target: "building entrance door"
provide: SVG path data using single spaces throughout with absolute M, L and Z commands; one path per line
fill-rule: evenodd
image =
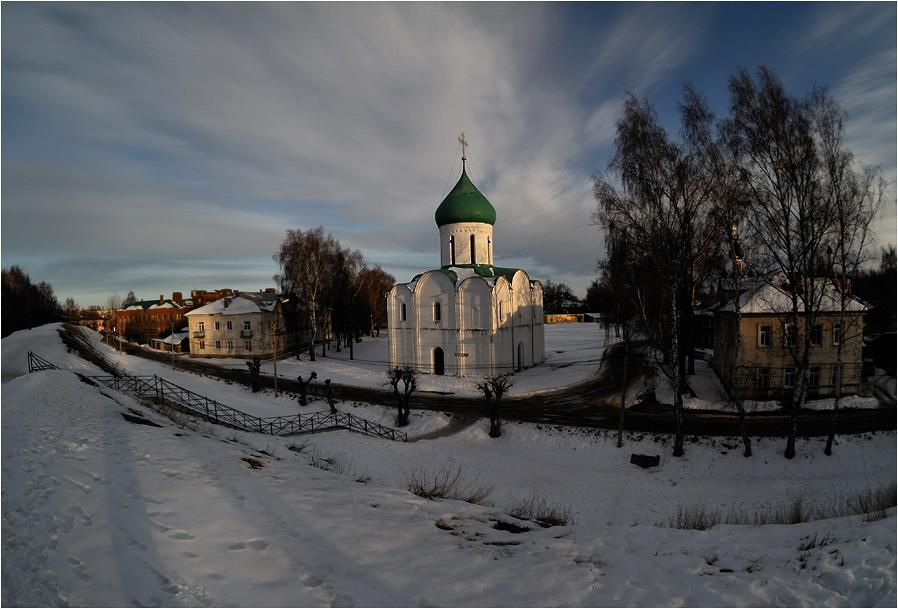
M 444 351 L 438 347 L 434 349 L 433 356 L 433 373 L 437 375 L 444 375 Z

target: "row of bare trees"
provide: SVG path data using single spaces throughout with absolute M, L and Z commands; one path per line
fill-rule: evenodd
M 296 309 L 295 313 L 304 317 L 307 323 L 298 325 L 298 334 L 305 327 L 310 358 L 314 362 L 317 330 L 325 319 L 329 319 L 337 340 L 337 348 L 344 344 L 350 348 L 350 360 L 354 357 L 353 344 L 362 331 L 373 334 L 386 324 L 385 296 L 395 283 L 395 278 L 377 266 L 367 267 L 360 251 L 342 247 L 338 240 L 320 227 L 306 230 L 289 229 L 274 258 L 280 270 L 274 277 L 280 292 L 292 296 L 290 301 Z
M 2 269 L 2 325 L 2 336 L 5 337 L 19 330 L 32 328 L 61 319 L 62 310 L 51 285 L 46 282 L 32 283 L 30 276 L 17 265 Z
M 729 79 L 730 101 L 729 115 L 718 121 L 704 97 L 687 83 L 679 108 L 681 137 L 674 139 L 664 130 L 650 101 L 629 95 L 617 126 L 616 149 L 604 174 L 593 176 L 597 206 L 593 221 L 605 231 L 606 257 L 600 264 L 604 283 L 616 293 L 628 295 L 616 312 L 620 320 L 629 321 L 629 306 L 658 358 L 657 367 L 674 387 L 677 430 L 673 455 L 683 455 L 682 396 L 687 390 L 686 375 L 694 373 L 692 333 L 693 308 L 702 290 L 711 290 L 726 268 L 743 262 L 734 258 L 743 248 L 751 252 L 751 272 L 784 288 L 790 302 L 781 315 L 801 333 L 789 348 L 798 381 L 791 403 L 792 425 L 784 455 L 794 457 L 797 418 L 807 395 L 811 338 L 825 288 L 833 286 L 841 297 L 842 324 L 851 299 L 850 282 L 865 261 L 872 236 L 870 225 L 883 199 L 884 183 L 877 168 L 858 165 L 844 141 L 845 113 L 825 89 L 816 87 L 801 98 L 791 95 L 771 70 L 761 66 L 754 75 L 741 68 Z M 748 439 L 743 432 L 746 456 L 751 453 Z M 741 276 L 749 271 L 741 265 L 735 274 Z M 739 244 L 735 240 L 735 227 L 739 226 Z M 842 392 L 838 378 L 836 396 Z

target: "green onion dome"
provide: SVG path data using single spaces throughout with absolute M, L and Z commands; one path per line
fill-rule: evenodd
M 444 199 L 435 212 L 435 220 L 438 227 L 449 224 L 467 222 L 479 222 L 494 225 L 496 220 L 496 211 L 487 199 L 471 182 L 466 173 L 463 160 L 463 168 L 461 176 L 456 185 Z

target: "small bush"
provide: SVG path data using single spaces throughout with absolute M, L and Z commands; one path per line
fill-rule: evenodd
M 896 483 L 894 482 L 886 487 L 870 488 L 865 491 L 858 491 L 855 496 L 849 499 L 849 503 L 854 509 L 856 513 L 865 514 L 865 521 L 870 522 L 883 519 L 887 516 L 887 510 L 896 506 L 898 495 L 896 491 Z
M 508 509 L 508 514 L 520 520 L 528 520 L 536 523 L 545 528 L 556 526 L 566 526 L 571 523 L 571 506 L 549 505 L 545 498 L 532 494 L 528 499 L 518 501 Z
M 450 460 L 435 473 L 430 473 L 420 469 L 413 469 L 407 481 L 407 489 L 416 495 L 429 499 L 439 499 L 446 498 L 459 500 L 475 504 L 486 504 L 487 499 L 493 490 L 493 486 L 485 486 L 463 481 L 461 467 Z
M 696 530 L 706 530 L 724 521 L 718 510 L 709 511 L 706 505 L 700 504 L 695 504 L 691 506 L 679 506 L 676 515 L 669 519 L 668 528 Z
M 746 525 L 760 526 L 775 524 L 795 524 L 840 517 L 862 515 L 865 521 L 872 521 L 884 518 L 888 509 L 896 506 L 896 482 L 889 485 L 856 492 L 853 496 L 838 495 L 815 501 L 811 506 L 801 495 L 789 497 L 787 501 L 775 506 L 761 506 L 733 512 L 724 517 L 719 510 L 710 511 L 707 507 L 701 504 L 690 506 L 678 506 L 676 515 L 668 520 L 667 526 L 671 528 L 705 530 L 717 524 Z
M 347 460 L 345 456 L 341 454 L 330 456 L 326 456 L 320 455 L 317 451 L 313 451 L 308 460 L 309 465 L 327 471 L 342 475 L 352 471 L 352 459 Z

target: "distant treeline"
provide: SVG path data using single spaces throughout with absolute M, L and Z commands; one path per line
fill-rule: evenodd
M 28 274 L 16 265 L 2 271 L 2 338 L 20 330 L 33 328 L 44 324 L 61 320 L 62 312 L 60 305 L 54 293 L 53 287 L 48 282 L 32 283 Z

